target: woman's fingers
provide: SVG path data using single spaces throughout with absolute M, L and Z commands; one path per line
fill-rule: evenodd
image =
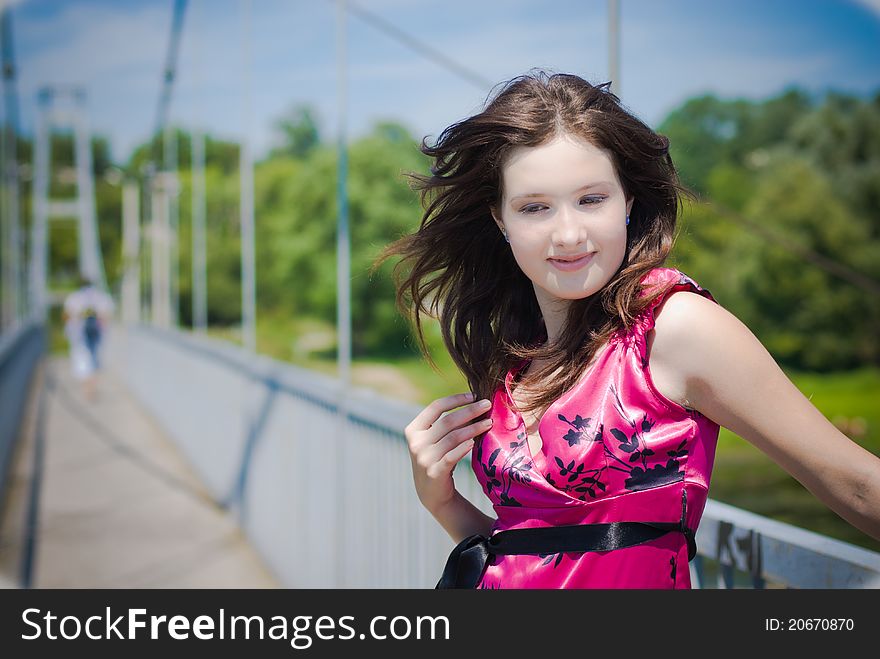
M 461 394 L 455 394 L 442 398 L 434 400 L 421 411 L 410 423 L 406 428 L 416 431 L 426 430 L 434 424 L 444 412 L 466 404 L 473 401 L 475 395 L 471 393 L 463 393 Z
M 460 406 L 467 400 L 471 399 L 471 394 L 459 394 L 436 400 L 427 406 L 407 427 L 404 432 L 411 450 L 423 446 L 437 443 L 448 433 L 489 410 L 491 406 L 490 402 L 485 400 L 473 402 L 462 407 L 441 417 L 441 414 Z
M 491 428 L 491 422 L 484 420 L 473 423 L 469 422 L 491 409 L 488 401 L 473 401 L 472 394 L 457 394 L 433 401 L 413 419 L 404 431 L 410 451 L 415 485 L 420 499 L 429 510 L 434 510 L 448 502 L 454 494 L 452 472 L 455 466 L 473 447 L 475 437 Z
M 436 477 L 445 473 L 451 473 L 457 463 L 469 454 L 475 443 L 474 438 L 469 438 L 462 442 L 446 453 L 434 467 L 428 469 L 428 473 L 429 477 Z M 431 473 L 432 470 L 439 473 Z
M 467 425 L 448 433 L 442 437 L 442 439 L 432 446 L 426 447 L 425 452 L 435 461 L 442 462 L 449 453 L 455 451 L 459 446 L 469 443 L 472 447 L 474 438 L 487 431 L 492 427 L 492 419 L 484 419 Z M 454 465 L 457 459 L 452 464 Z
M 488 411 L 491 407 L 491 403 L 487 400 L 483 399 L 464 406 L 443 416 L 432 426 L 432 430 L 439 432 L 440 437 Z

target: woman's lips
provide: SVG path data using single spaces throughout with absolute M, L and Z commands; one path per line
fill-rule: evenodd
M 564 271 L 576 271 L 588 264 L 592 259 L 595 253 L 593 252 L 573 261 L 564 261 L 553 259 L 548 259 L 551 264 L 558 269 Z

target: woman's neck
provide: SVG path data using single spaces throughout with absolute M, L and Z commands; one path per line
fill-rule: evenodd
M 543 289 L 535 286 L 536 299 L 541 312 L 546 330 L 547 343 L 552 343 L 556 341 L 562 333 L 566 322 L 568 311 L 571 301 L 552 297 L 547 294 Z

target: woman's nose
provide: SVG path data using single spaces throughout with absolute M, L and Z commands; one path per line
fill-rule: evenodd
M 563 207 L 557 212 L 555 220 L 552 239 L 555 244 L 564 245 L 576 245 L 586 240 L 586 229 L 575 210 L 567 207 Z

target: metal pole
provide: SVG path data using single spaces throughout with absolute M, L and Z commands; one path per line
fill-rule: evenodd
M 206 216 L 205 187 L 205 134 L 199 130 L 194 130 L 192 136 L 192 220 L 193 224 L 192 239 L 192 303 L 193 327 L 197 332 L 204 333 L 207 327 L 206 252 L 206 232 L 205 228 Z
M 178 188 L 176 177 L 172 180 L 172 172 L 177 166 L 177 148 L 176 141 L 167 121 L 176 72 L 178 50 L 187 0 L 176 0 L 174 5 L 170 39 L 163 74 L 162 90 L 159 101 L 150 175 L 155 172 L 152 165 L 158 166 L 158 153 L 161 135 L 164 139 L 162 174 L 152 180 L 161 178 L 160 191 L 153 188 L 145 202 L 152 205 L 154 200 L 161 201 L 163 208 L 151 208 L 152 225 L 156 229 L 155 217 L 160 217 L 165 224 L 162 236 L 153 236 L 161 245 L 160 250 L 164 250 L 165 254 L 151 260 L 154 266 L 161 262 L 169 270 L 164 273 L 151 273 L 153 283 L 160 281 L 170 289 L 152 295 L 153 301 L 167 300 L 167 308 L 153 310 L 153 318 L 166 318 L 176 325 L 179 311 L 177 286 L 179 270 L 177 231 L 178 219 Z M 169 223 L 173 227 L 174 235 L 167 231 Z M 173 275 L 170 270 L 173 263 Z
M 337 353 L 340 388 L 338 426 L 336 437 L 336 461 L 341 472 L 336 493 L 337 498 L 337 514 L 336 547 L 348 546 L 345 541 L 347 528 L 345 504 L 348 500 L 346 482 L 345 466 L 347 459 L 345 448 L 347 433 L 347 394 L 351 378 L 350 250 L 347 189 L 347 105 L 346 0 L 337 0 L 337 77 L 338 133 L 337 205 L 338 209 L 337 236 Z M 345 551 L 336 551 L 336 576 L 337 586 L 345 586 L 346 580 Z
M 107 286 L 103 263 L 95 205 L 92 147 L 89 128 L 86 116 L 86 96 L 83 88 L 74 91 L 74 99 L 79 111 L 75 113 L 76 167 L 77 175 L 77 200 L 79 208 L 79 221 L 80 267 L 81 272 L 91 279 L 98 288 L 106 290 Z
M 609 44 L 609 78 L 612 83 L 611 89 L 619 98 L 621 94 L 620 67 L 620 46 L 619 23 L 619 0 L 608 0 L 608 22 Z
M 151 244 L 152 259 L 151 270 L 152 283 L 151 287 L 152 301 L 152 324 L 162 328 L 168 328 L 170 324 L 170 301 L 168 275 L 169 271 L 168 227 L 167 183 L 162 172 L 154 177 L 154 183 L 151 204 L 152 211 Z
M 168 214 L 169 234 L 168 232 L 169 265 L 170 269 L 168 275 L 170 299 L 170 323 L 172 327 L 178 326 L 179 306 L 179 226 L 177 172 L 178 167 L 177 136 L 169 121 L 164 127 L 164 166 L 165 178 L 169 185 L 167 189 Z
M 250 57 L 251 5 L 250 0 L 242 0 L 243 21 L 242 26 L 243 80 L 242 100 L 243 104 L 243 133 L 240 156 L 240 222 L 241 244 L 242 294 L 242 337 L 244 347 L 250 352 L 256 352 L 255 314 L 255 270 L 253 176 L 253 165 L 250 144 L 251 107 L 250 69 L 251 63 Z
M 198 128 L 193 128 L 191 136 L 191 167 L 192 193 L 191 206 L 192 228 L 192 271 L 191 275 L 192 287 L 192 320 L 194 331 L 204 334 L 207 329 L 207 301 L 206 216 L 206 202 L 205 155 L 206 139 L 204 131 Z M 194 98 L 198 98 L 201 60 L 197 45 L 197 41 L 193 41 L 192 71 L 196 89 Z M 194 116 L 193 125 L 197 125 L 200 120 L 201 103 L 195 102 L 193 109 Z
M 126 181 L 123 186 L 123 265 L 124 269 L 121 296 L 122 300 L 122 319 L 124 324 L 135 324 L 139 322 L 140 312 L 140 264 L 139 249 L 140 237 L 139 206 L 139 184 L 134 181 Z
M 141 308 L 140 317 L 143 322 L 151 322 L 154 317 L 152 305 L 152 263 L 154 248 L 153 231 L 155 224 L 153 199 L 155 184 L 155 178 L 154 164 L 150 162 L 142 170 L 142 178 L 139 184 L 141 203 L 140 215 L 141 223 L 141 246 L 139 261 L 140 268 L 139 277 L 139 294 L 141 302 Z
M 338 154 L 337 187 L 338 220 L 337 243 L 337 287 L 338 360 L 339 378 L 344 387 L 349 386 L 351 378 L 350 251 L 347 187 L 347 100 L 345 23 L 346 11 L 346 0 L 338 0 L 339 25 L 337 47 L 338 84 L 337 89 L 339 123 L 337 148 Z
M 48 107 L 51 101 L 51 92 L 43 89 L 38 96 L 40 111 L 36 121 L 36 137 L 34 149 L 34 175 L 32 193 L 33 217 L 31 241 L 30 278 L 31 311 L 34 317 L 44 321 L 46 317 L 47 307 L 47 282 L 48 238 L 47 234 L 50 154 L 48 115 Z
M 23 313 L 22 302 L 21 250 L 23 246 L 21 242 L 20 225 L 17 136 L 18 132 L 18 111 L 15 78 L 16 72 L 12 39 L 12 18 L 10 9 L 4 6 L 0 15 L 0 38 L 2 42 L 3 100 L 4 123 L 2 133 L 2 155 L 0 159 L 2 170 L 3 205 L 0 209 L 3 247 L 3 289 L 2 328 L 17 324 Z
M 13 250 L 11 232 L 12 216 L 9 210 L 9 197 L 11 192 L 9 182 L 9 141 L 10 128 L 4 101 L 2 131 L 0 131 L 0 187 L 0 232 L 0 263 L 2 263 L 2 273 L 0 273 L 0 283 L 2 287 L 0 294 L 0 334 L 4 333 L 7 328 L 12 326 L 14 322 L 14 295 L 13 288 L 14 274 L 11 268 Z M 3 96 L 5 101 L 6 89 L 4 76 Z M 5 21 L 6 9 L 3 9 L 2 21 Z M 5 37 L 3 46 L 5 47 Z

